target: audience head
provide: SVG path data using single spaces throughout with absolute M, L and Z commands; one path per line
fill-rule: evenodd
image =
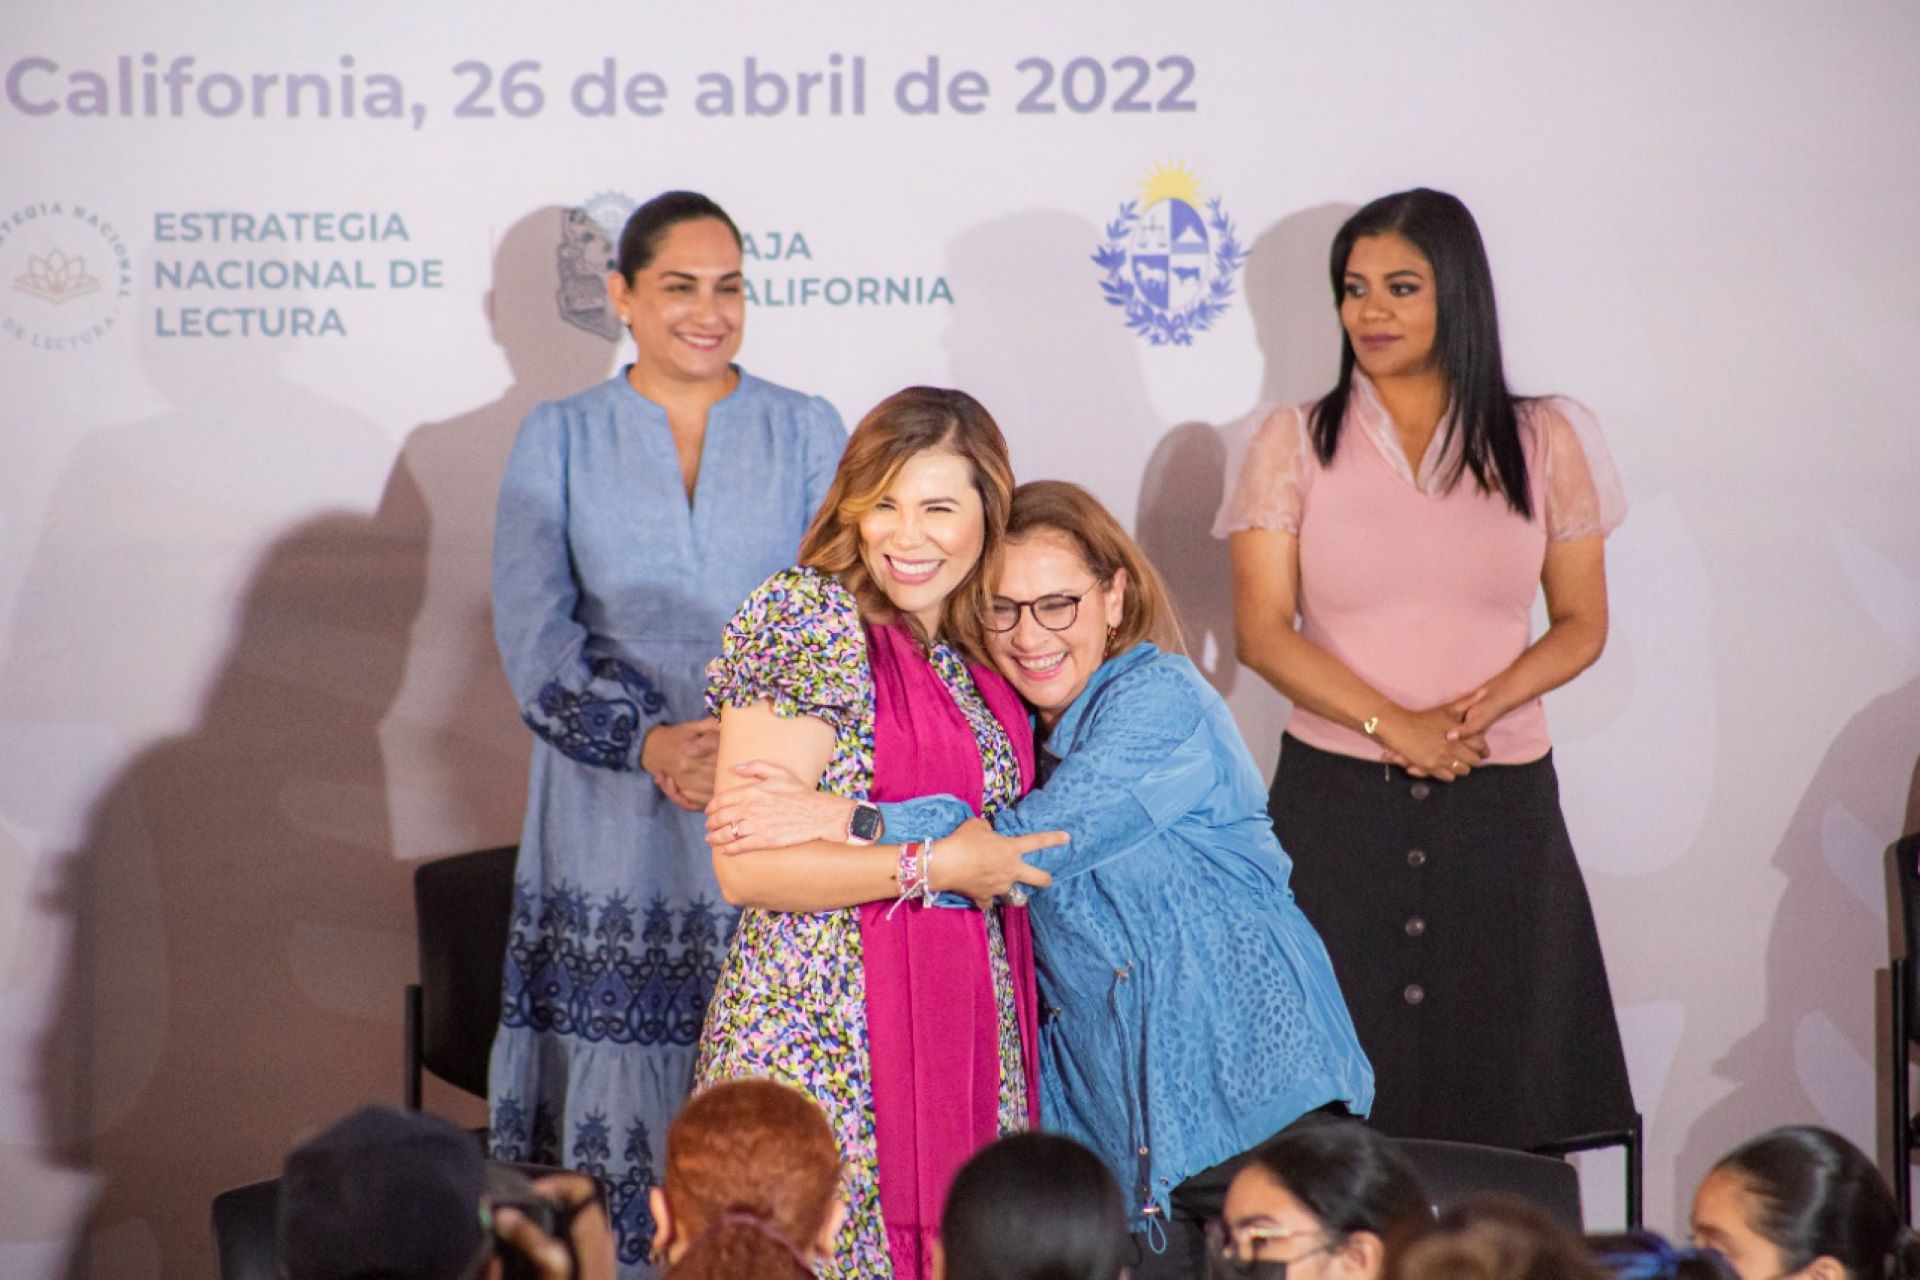
M 817 1104 L 797 1090 L 764 1079 L 723 1082 L 696 1094 L 681 1111 L 668 1133 L 664 1185 L 649 1192 L 656 1225 L 654 1249 L 677 1280 L 782 1280 L 810 1275 L 814 1260 L 828 1253 L 845 1211 L 838 1199 L 841 1157 L 827 1121 Z
M 1094 1154 L 1073 1140 L 1050 1133 L 1022 1133 L 1003 1138 L 975 1154 L 956 1175 L 945 1202 L 935 1280 L 1118 1280 L 1130 1252 L 1125 1202 L 1111 1174 Z
M 1431 1224 L 1394 1242 L 1387 1272 L 1391 1280 L 1606 1280 L 1605 1274 L 1590 1256 L 1583 1241 L 1531 1204 L 1511 1197 L 1491 1195 L 1467 1198 L 1440 1214 Z
M 1091 492 L 1065 481 L 1038 481 L 1022 485 L 1014 492 L 1007 530 L 1007 545 L 988 608 L 988 648 L 996 665 L 1047 724 L 1076 699 L 1104 659 L 1148 639 L 1177 651 L 1182 644 L 1164 583 L 1142 550 Z
M 476 1137 L 433 1115 L 370 1106 L 350 1115 L 293 1150 L 284 1162 L 277 1221 L 277 1252 L 286 1280 L 347 1280 L 374 1275 L 400 1280 L 463 1280 L 476 1273 L 491 1244 L 480 1217 L 489 1174 Z
M 1725 1258 L 1715 1250 L 1692 1247 L 1676 1248 L 1656 1232 L 1634 1231 L 1626 1233 L 1588 1236 L 1586 1242 L 1590 1256 L 1612 1280 L 1739 1280 Z
M 997 570 L 1013 486 L 1006 443 L 998 426 L 980 403 L 962 391 L 912 386 L 889 397 L 870 411 L 851 434 L 831 486 L 801 545 L 801 563 L 841 578 L 869 618 L 905 620 L 923 641 L 940 637 L 982 658 L 988 583 Z
M 1790 1126 L 1773 1130 L 1740 1146 L 1717 1163 L 1697 1191 L 1691 1215 L 1694 1241 L 1722 1253 L 1742 1280 L 1773 1280 L 1777 1277 L 1805 1275 L 1810 1280 L 1907 1280 L 1920 1274 L 1914 1233 L 1902 1222 L 1890 1190 L 1870 1160 L 1843 1137 L 1816 1126 Z
M 1254 1149 L 1229 1186 L 1221 1222 L 1210 1231 L 1209 1251 L 1215 1275 L 1269 1277 L 1282 1273 L 1296 1280 L 1377 1280 L 1383 1270 L 1387 1239 L 1431 1221 L 1431 1203 L 1412 1165 L 1389 1140 L 1356 1121 L 1342 1119 L 1302 1125 L 1283 1132 Z

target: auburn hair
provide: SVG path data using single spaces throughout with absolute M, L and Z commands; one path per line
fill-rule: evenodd
M 800 564 L 835 576 L 854 594 L 863 616 L 876 621 L 894 621 L 899 615 L 863 560 L 859 523 L 878 506 L 907 461 L 927 451 L 948 452 L 968 461 L 983 511 L 984 536 L 980 558 L 943 604 L 941 636 L 976 660 L 985 660 L 984 623 L 990 584 L 997 576 L 1013 489 L 1013 476 L 1005 440 L 993 418 L 977 400 L 962 391 L 915 385 L 893 394 L 869 411 L 850 436 L 831 485 L 800 547 Z M 923 643 L 932 642 L 913 618 L 904 619 Z
M 1167 651 L 1185 653 L 1184 639 L 1163 580 L 1142 550 L 1091 492 L 1069 481 L 1045 480 L 1022 484 L 1014 493 L 1006 533 L 1007 542 L 1015 542 L 1036 531 L 1052 531 L 1072 543 L 1086 567 L 1103 585 L 1110 584 L 1118 571 L 1125 569 L 1127 581 L 1120 622 L 1111 639 L 1111 652 L 1119 653 L 1142 641 L 1152 641 Z
M 668 1134 L 663 1191 L 678 1230 L 694 1242 L 668 1273 L 676 1280 L 800 1280 L 812 1273 L 806 1261 L 826 1224 L 840 1185 L 841 1157 L 825 1115 L 806 1094 L 769 1080 L 747 1079 L 719 1083 L 695 1095 L 680 1112 Z

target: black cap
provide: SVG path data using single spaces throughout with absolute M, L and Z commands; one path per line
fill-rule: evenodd
M 284 1163 L 276 1237 L 280 1264 L 288 1280 L 355 1280 L 370 1276 L 426 1280 L 461 1280 L 479 1256 L 483 1235 L 479 1213 L 487 1175 L 485 1159 L 477 1138 L 439 1117 L 370 1106 L 348 1116 L 293 1151 Z

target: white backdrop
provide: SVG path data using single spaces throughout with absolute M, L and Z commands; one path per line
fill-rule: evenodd
M 1202 660 L 1270 767 L 1283 704 L 1229 657 L 1224 554 L 1203 535 L 1220 487 L 1225 426 L 1262 397 L 1308 398 L 1329 384 L 1337 348 L 1322 261 L 1334 226 L 1360 201 L 1418 183 L 1454 190 L 1478 213 L 1494 259 L 1515 386 L 1581 396 L 1603 419 L 1633 506 L 1611 548 L 1614 636 L 1600 665 L 1550 702 L 1568 811 L 1594 896 L 1649 1142 L 1649 1221 L 1679 1231 L 1692 1181 L 1732 1142 L 1777 1121 L 1818 1120 L 1876 1145 L 1885 846 L 1920 823 L 1920 414 L 1903 393 L 1920 337 L 1920 10 L 1903 3 L 1617 3 L 1609 6 L 977 3 L 931 14 L 882 3 L 504 4 L 154 5 L 17 1 L 0 28 L 0 966 L 0 1275 L 207 1275 L 206 1200 L 220 1188 L 268 1175 L 297 1133 L 363 1099 L 399 1097 L 400 986 L 413 975 L 408 862 L 517 838 L 527 744 L 491 652 L 486 566 L 494 488 L 511 433 L 529 406 L 607 376 L 619 350 L 562 314 L 564 210 L 609 211 L 671 185 L 709 191 L 755 238 L 747 366 L 833 400 L 849 420 L 907 381 L 963 385 L 1000 417 L 1022 477 L 1069 476 L 1093 487 L 1169 569 Z M 1188 346 L 1153 345 L 1104 300 L 1094 252 L 1162 166 L 1183 166 L 1249 252 L 1221 316 Z M 904 111 L 899 77 L 939 60 L 940 111 Z M 1617 1164 L 1589 1164 L 1590 1217 L 1618 1220 Z

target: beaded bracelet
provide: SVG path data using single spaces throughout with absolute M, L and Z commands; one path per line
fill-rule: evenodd
M 905 902 L 917 897 L 924 903 L 932 895 L 928 884 L 931 864 L 931 841 L 907 841 L 900 846 L 896 875 L 900 889 L 897 899 L 887 913 L 888 920 Z

